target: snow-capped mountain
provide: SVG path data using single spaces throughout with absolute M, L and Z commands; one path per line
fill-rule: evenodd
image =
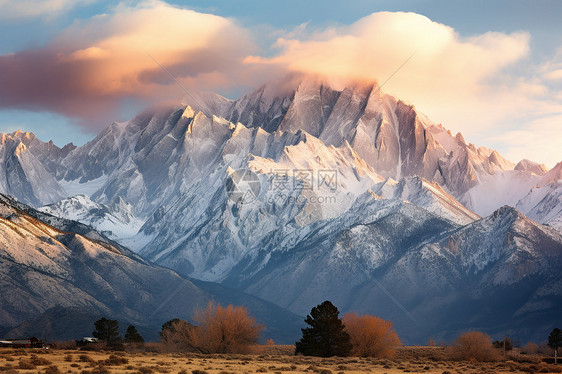
M 376 83 L 357 83 L 339 91 L 319 79 L 307 77 L 293 80 L 295 84 L 292 90 L 284 88 L 284 95 L 279 96 L 278 81 L 268 84 L 232 103 L 230 108 L 222 116 L 234 122 L 239 121 L 251 127 L 262 127 L 268 131 L 279 130 L 303 130 L 321 140 L 328 145 L 340 146 L 347 141 L 362 159 L 381 175 L 397 180 L 404 176 L 416 175 L 441 184 L 459 199 L 484 176 L 500 171 L 513 169 L 514 165 L 492 150 L 466 143 L 460 134 L 454 136 L 440 125 L 436 125 L 412 106 L 384 93 Z
M 58 201 L 65 196 L 65 192 L 57 182 L 55 178 L 56 174 L 56 161 L 62 159 L 69 148 L 60 149 L 52 143 L 44 143 L 36 139 L 33 134 L 18 131 L 11 134 L 0 134 L 0 191 L 14 196 L 21 200 L 37 206 Z
M 397 182 L 389 178 L 385 182 L 375 185 L 372 190 L 376 197 L 387 199 L 396 199 L 410 202 L 418 206 L 422 207 L 430 212 L 459 224 L 468 224 L 480 218 L 479 216 L 466 208 L 450 195 L 446 193 L 440 185 L 434 182 L 429 182 L 417 176 L 404 178 Z
M 562 262 L 562 237 L 557 231 L 533 222 L 511 207 L 502 207 L 489 216 L 458 229 L 446 232 L 414 247 L 384 273 L 376 283 L 382 285 L 390 294 L 395 296 L 417 321 L 418 326 L 437 326 L 445 334 L 453 335 L 460 329 L 480 329 L 501 335 L 510 334 L 537 339 L 548 330 L 553 321 L 557 320 L 562 301 L 562 279 L 558 270 Z M 382 292 L 374 292 L 365 300 L 357 298 L 352 308 L 358 308 L 362 304 L 366 307 L 375 301 L 377 296 L 383 296 Z
M 498 334 L 510 333 L 527 338 L 538 338 L 547 331 L 562 305 L 561 277 L 558 269 L 562 262 L 562 237 L 558 232 L 535 223 L 509 207 L 501 208 L 490 216 L 463 226 L 456 225 L 411 204 L 398 201 L 373 199 L 367 194 L 340 219 L 317 222 L 312 228 L 283 228 L 256 246 L 257 254 L 242 260 L 225 281 L 251 293 L 266 298 L 297 312 L 304 312 L 320 300 L 328 298 L 345 310 L 374 314 L 393 320 L 400 335 L 411 341 L 419 341 L 433 334 L 449 340 L 462 329 L 481 329 Z
M 556 166 L 543 176 L 524 198 L 517 202 L 516 207 L 530 218 L 536 221 L 550 226 L 562 232 L 562 161 L 556 165 Z
M 31 186 L 17 197 L 36 205 L 54 202 L 56 196 L 67 198 L 40 209 L 57 216 L 76 219 L 96 228 L 151 261 L 193 278 L 226 283 L 302 314 L 324 299 L 331 299 L 345 310 L 356 310 L 391 317 L 399 311 L 404 319 L 396 321 L 400 332 L 410 331 L 414 313 L 429 327 L 406 337 L 415 340 L 445 329 L 476 327 L 498 309 L 483 307 L 484 301 L 511 302 L 508 311 L 513 328 L 523 329 L 516 310 L 524 310 L 523 317 L 531 320 L 551 311 L 547 298 L 530 303 L 548 281 L 559 282 L 550 266 L 538 271 L 545 262 L 558 263 L 562 250 L 558 233 L 500 205 L 513 205 L 537 221 L 558 228 L 562 216 L 560 164 L 549 172 L 544 166 L 524 159 L 516 165 L 490 149 L 466 143 L 461 134 L 454 134 L 417 112 L 415 108 L 382 92 L 376 83 L 357 83 L 340 90 L 311 77 L 266 85 L 234 102 L 216 95 L 202 96 L 196 105 L 165 106 L 149 110 L 124 123 L 114 123 L 83 147 L 67 146 L 61 149 L 20 133 L 5 136 L 21 151 L 9 151 L 4 166 L 11 179 Z M 463 305 L 486 309 L 472 320 L 453 318 Z M 507 283 L 526 290 L 525 296 L 514 296 L 511 287 L 503 298 L 496 292 Z M 16 161 L 25 174 L 12 172 Z M 502 282 L 492 277 L 492 270 L 501 276 Z M 484 326 L 497 331 L 502 324 Z M 43 184 L 37 173 L 47 173 Z M 479 281 L 493 280 L 489 287 Z M 471 302 L 462 298 L 469 292 Z
M 36 206 L 81 193 L 89 195 L 98 203 L 118 202 L 119 197 L 133 206 L 136 214 L 145 219 L 165 201 L 172 199 L 190 183 L 184 179 L 195 179 L 210 161 L 198 159 L 208 157 L 224 142 L 218 122 L 230 123 L 233 129 L 239 121 L 247 128 L 260 128 L 268 133 L 303 131 L 330 146 L 341 147 L 347 144 L 381 177 L 397 180 L 405 176 L 418 176 L 440 185 L 469 209 L 485 216 L 504 204 L 515 206 L 529 191 L 546 171 L 544 166 L 525 159 L 515 165 L 491 149 L 466 144 L 461 134 L 454 135 L 440 125 L 436 125 L 413 107 L 384 93 L 376 83 L 358 82 L 340 90 L 314 77 L 291 77 L 279 82 L 272 82 L 237 100 L 231 101 L 217 95 L 202 95 L 194 104 L 198 111 L 186 106 L 183 114 L 171 107 L 148 111 L 125 123 L 114 123 L 88 144 L 78 148 L 70 144 L 61 149 L 50 143 L 41 143 L 30 134 L 18 136 L 38 162 L 58 180 L 40 192 L 53 198 L 38 197 L 36 192 L 14 194 L 23 201 Z M 194 147 L 208 147 L 208 153 L 187 161 L 185 155 L 193 147 L 182 138 L 186 132 L 214 143 Z M 207 130 L 191 132 L 186 127 L 201 109 L 200 118 L 193 121 L 194 127 Z M 187 178 L 182 171 L 195 168 L 195 174 Z M 3 191 L 10 193 L 7 185 Z
M 84 233 L 94 239 L 83 236 L 85 225 L 51 216 L 51 225 L 36 217 L 50 218 L 47 214 L 39 212 L 8 197 L 0 194 L 0 288 L 4 289 L 0 294 L 0 326 L 5 329 L 35 317 L 54 307 L 71 308 L 99 316 L 111 316 L 155 330 L 165 321 L 174 318 L 192 319 L 194 308 L 203 307 L 212 300 L 226 304 L 244 301 L 249 310 L 255 312 L 256 318 L 269 325 L 268 334 L 289 342 L 297 335 L 300 318 L 273 305 L 239 292 L 216 285 L 196 284 L 172 271 L 152 264 L 90 230 Z M 296 331 L 282 332 L 287 327 L 276 323 L 276 317 L 288 324 Z

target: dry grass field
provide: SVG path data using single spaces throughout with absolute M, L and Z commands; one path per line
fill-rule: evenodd
M 420 348 L 412 347 L 400 349 L 393 359 L 356 358 L 351 357 L 343 358 L 323 358 L 296 356 L 291 355 L 294 346 L 259 346 L 254 354 L 241 355 L 233 354 L 222 354 L 209 355 L 145 352 L 114 352 L 98 351 L 22 349 L 0 349 L 0 374 L 64 374 L 149 374 L 153 373 L 188 374 L 269 373 L 275 374 L 296 373 L 323 374 L 386 373 L 390 374 L 399 373 L 546 373 L 562 372 L 562 365 L 554 366 L 539 362 L 529 362 L 501 361 L 488 363 L 447 361 L 440 358 L 440 348 Z

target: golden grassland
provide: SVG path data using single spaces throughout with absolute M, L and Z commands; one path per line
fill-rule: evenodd
M 291 373 L 327 374 L 384 373 L 437 373 L 441 374 L 470 373 L 562 373 L 562 365 L 554 366 L 529 357 L 522 360 L 513 358 L 492 362 L 451 361 L 445 359 L 442 347 L 402 347 L 392 359 L 345 357 L 324 358 L 297 356 L 292 355 L 294 346 L 259 346 L 254 348 L 254 354 L 222 354 L 204 355 L 189 353 L 127 352 L 90 351 L 52 349 L 0 349 L 0 373 L 7 374 L 154 374 L 162 373 L 179 374 L 223 374 L 262 373 L 282 374 Z

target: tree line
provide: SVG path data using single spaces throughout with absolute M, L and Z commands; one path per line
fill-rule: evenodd
M 375 316 L 346 313 L 340 318 L 338 309 L 329 301 L 325 301 L 312 309 L 305 321 L 308 327 L 302 329 L 302 338 L 295 343 L 295 354 L 325 357 L 338 356 L 391 357 L 397 348 L 402 345 L 392 323 Z M 230 305 L 226 307 L 209 303 L 206 308 L 196 310 L 193 320 L 195 324 L 175 318 L 163 324 L 160 332 L 160 341 L 168 351 L 187 351 L 207 354 L 214 353 L 247 353 L 253 345 L 256 345 L 264 326 L 255 320 L 244 307 Z M 452 359 L 487 361 L 497 359 L 498 349 L 511 350 L 512 343 L 509 339 L 493 342 L 487 334 L 476 331 L 462 333 L 447 350 Z M 93 335 L 110 348 L 119 348 L 124 343 L 142 345 L 145 341 L 133 325 L 129 325 L 123 340 L 119 334 L 118 321 L 103 318 L 95 322 L 95 328 Z M 556 353 L 562 341 L 562 330 L 554 329 L 548 339 L 548 345 Z M 272 339 L 266 344 L 273 344 Z
M 129 325 L 123 339 L 119 332 L 119 324 L 117 320 L 108 319 L 104 317 L 96 321 L 94 324 L 95 329 L 92 333 L 92 335 L 110 349 L 122 349 L 123 343 L 144 345 L 144 339 L 133 325 Z

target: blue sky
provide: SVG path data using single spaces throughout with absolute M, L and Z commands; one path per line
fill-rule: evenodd
M 119 49 L 115 36 L 126 34 L 127 46 L 168 25 L 161 18 L 170 18 L 170 36 L 160 35 L 171 43 L 165 49 L 160 42 L 153 51 L 176 72 L 183 83 L 195 89 L 214 90 L 231 97 L 248 90 L 282 70 L 307 72 L 334 52 L 352 56 L 358 49 L 340 42 L 348 39 L 372 49 L 365 63 L 343 61 L 332 60 L 332 67 L 352 62 L 335 73 L 345 77 L 376 79 L 380 81 L 414 49 L 418 52 L 410 64 L 385 87 L 386 91 L 416 105 L 432 119 L 455 132 L 461 131 L 467 140 L 499 150 L 514 161 L 524 157 L 547 163 L 551 167 L 562 158 L 562 141 L 558 135 L 562 129 L 562 26 L 558 19 L 562 11 L 562 1 L 378 1 L 370 0 L 278 1 L 222 0 L 125 2 L 118 4 L 106 1 L 0 1 L 0 67 L 9 72 L 0 89 L 0 132 L 10 132 L 19 129 L 35 132 L 38 137 L 62 145 L 70 141 L 82 145 L 113 120 L 124 120 L 164 95 L 167 100 L 181 99 L 182 94 L 154 81 L 144 85 L 122 84 L 133 76 L 147 77 L 147 65 L 133 66 L 130 75 L 123 60 L 106 54 Z M 56 69 L 61 56 L 66 56 L 64 62 L 91 59 L 92 64 L 71 65 L 78 72 L 87 71 L 91 76 L 83 86 L 75 87 L 74 77 Z M 177 60 L 177 55 L 192 57 L 205 48 L 192 46 L 203 39 L 208 41 L 208 49 L 184 68 Z M 373 38 L 378 33 L 395 39 L 399 47 Z M 139 24 L 155 23 L 143 30 L 128 19 L 137 19 Z M 409 34 L 395 25 L 410 25 L 415 34 Z M 327 63 L 323 68 L 326 74 L 335 75 Z M 378 12 L 410 12 L 414 15 Z M 17 72 L 24 66 L 29 73 Z M 175 48 L 186 43 L 183 51 Z M 188 40 L 196 32 L 197 40 Z M 98 77 L 102 85 L 91 81 Z M 127 51 L 134 57 L 137 50 Z M 379 63 L 382 57 L 389 62 Z M 183 9 L 196 11 L 188 14 Z

